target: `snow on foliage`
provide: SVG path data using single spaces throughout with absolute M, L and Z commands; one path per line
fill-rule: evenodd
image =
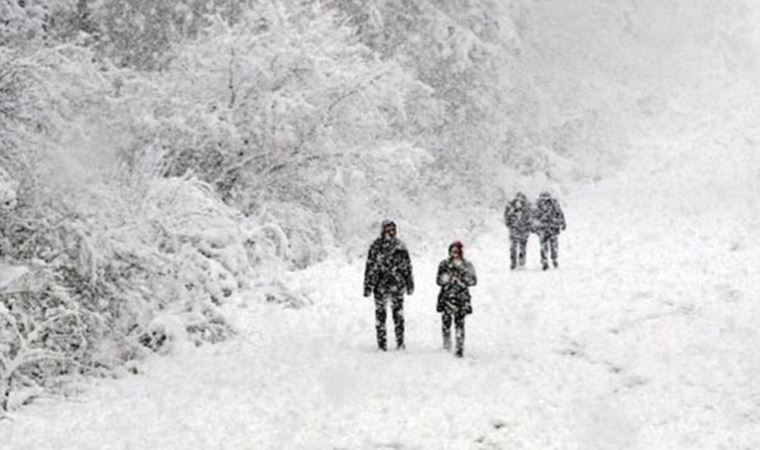
M 577 180 L 597 181 L 630 153 L 660 151 L 644 137 L 690 133 L 695 146 L 705 141 L 720 120 L 736 122 L 737 146 L 754 146 L 758 139 L 749 131 L 758 114 L 744 100 L 756 97 L 757 37 L 751 26 L 758 13 L 749 0 L 733 0 L 729 8 L 701 0 L 644 1 L 629 6 L 591 1 L 412 1 L 52 0 L 0 0 L 0 218 L 3 290 L 0 294 L 0 398 L 4 409 L 81 374 L 109 374 L 123 362 L 185 342 L 217 341 L 233 333 L 218 309 L 241 289 L 253 289 L 252 297 L 297 307 L 310 303 L 308 297 L 287 288 L 287 274 L 335 255 L 361 259 L 382 218 L 395 218 L 402 238 L 418 253 L 453 238 L 470 240 L 495 224 L 506 199 L 515 192 L 561 191 Z M 664 17 L 683 17 L 675 29 Z
M 11 209 L 15 206 L 17 198 L 18 184 L 16 180 L 12 179 L 6 170 L 0 167 L 0 209 L 6 210 Z

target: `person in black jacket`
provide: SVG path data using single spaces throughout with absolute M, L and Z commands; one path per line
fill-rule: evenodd
M 442 324 L 443 346 L 446 350 L 451 350 L 451 330 L 452 318 L 455 324 L 456 346 L 456 357 L 463 357 L 465 330 L 465 316 L 472 313 L 471 298 L 469 291 L 469 287 L 476 285 L 477 280 L 474 266 L 463 257 L 463 244 L 457 240 L 449 246 L 449 257 L 440 262 L 437 275 L 437 283 L 441 288 L 438 298 L 437 311 L 442 313 Z
M 542 270 L 549 269 L 548 254 L 551 253 L 551 257 L 554 268 L 558 268 L 558 235 L 567 228 L 564 215 L 558 201 L 547 192 L 540 193 L 534 212 L 534 229 L 540 238 Z
M 382 224 L 381 236 L 374 241 L 369 250 L 366 264 L 364 282 L 364 296 L 368 297 L 374 293 L 375 303 L 376 327 L 377 343 L 380 350 L 386 351 L 386 326 L 387 306 L 390 302 L 395 329 L 397 349 L 404 349 L 404 324 L 403 301 L 404 294 L 413 295 L 414 285 L 411 262 L 408 250 L 402 241 L 396 237 L 397 230 L 394 222 L 386 219 Z

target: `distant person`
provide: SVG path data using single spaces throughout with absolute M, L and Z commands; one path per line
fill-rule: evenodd
M 540 250 L 542 269 L 546 271 L 549 267 L 548 258 L 550 252 L 554 268 L 558 268 L 558 235 L 567 228 L 564 215 L 558 201 L 547 192 L 542 192 L 537 201 L 534 213 L 534 231 L 539 235 L 541 251 Z
M 526 258 L 526 251 L 527 243 L 531 230 L 531 217 L 532 215 L 531 206 L 524 193 L 518 192 L 515 197 L 507 204 L 504 214 L 504 220 L 510 234 L 510 269 L 513 270 L 518 267 L 524 267 Z
M 437 283 L 441 288 L 438 298 L 437 311 L 442 313 L 442 324 L 443 346 L 446 350 L 451 350 L 451 330 L 452 318 L 455 325 L 456 347 L 456 357 L 463 357 L 465 330 L 465 316 L 472 313 L 471 298 L 469 291 L 469 287 L 476 285 L 477 280 L 475 270 L 472 264 L 463 258 L 463 244 L 458 241 L 451 244 L 448 249 L 449 257 L 440 262 L 437 275 Z
M 396 236 L 397 231 L 395 222 L 388 220 L 382 222 L 381 236 L 374 241 L 369 250 L 366 265 L 364 283 L 364 296 L 368 297 L 374 293 L 375 304 L 376 330 L 378 348 L 383 351 L 387 351 L 386 338 L 386 325 L 387 307 L 390 302 L 395 328 L 395 333 L 397 349 L 405 349 L 404 336 L 404 325 L 403 298 L 404 294 L 413 295 L 414 286 L 411 261 L 407 248 Z

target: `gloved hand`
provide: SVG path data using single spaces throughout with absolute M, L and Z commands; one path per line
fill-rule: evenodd
M 371 289 L 369 288 L 365 288 L 363 293 L 364 297 L 369 297 L 371 294 Z

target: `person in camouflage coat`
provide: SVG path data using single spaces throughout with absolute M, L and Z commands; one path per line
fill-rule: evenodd
M 465 316 L 472 313 L 471 298 L 468 288 L 476 285 L 477 281 L 475 270 L 473 265 L 463 257 L 463 243 L 456 241 L 449 246 L 449 257 L 440 262 L 437 275 L 437 283 L 441 288 L 438 298 L 437 307 L 437 312 L 442 313 L 442 324 L 443 346 L 446 350 L 451 350 L 451 330 L 452 318 L 455 325 L 456 347 L 456 357 L 463 357 L 465 330 Z
M 558 266 L 558 235 L 567 228 L 564 215 L 558 201 L 547 192 L 540 193 L 534 212 L 534 230 L 538 235 L 540 240 L 542 269 L 545 270 L 549 269 L 548 255 L 550 252 L 553 265 L 556 269 Z
M 517 267 L 524 267 L 525 263 L 527 242 L 531 231 L 531 219 L 532 213 L 531 206 L 524 193 L 518 192 L 513 200 L 510 201 L 505 208 L 504 217 L 505 224 L 509 230 L 510 236 L 510 269 L 514 270 Z
M 364 282 L 364 296 L 369 297 L 374 292 L 377 342 L 380 350 L 386 351 L 386 325 L 387 307 L 390 302 L 395 329 L 397 349 L 404 349 L 404 327 L 403 294 L 413 295 L 414 285 L 411 261 L 407 248 L 396 236 L 396 226 L 393 221 L 387 220 L 382 223 L 381 236 L 374 241 L 369 250 L 366 264 Z

